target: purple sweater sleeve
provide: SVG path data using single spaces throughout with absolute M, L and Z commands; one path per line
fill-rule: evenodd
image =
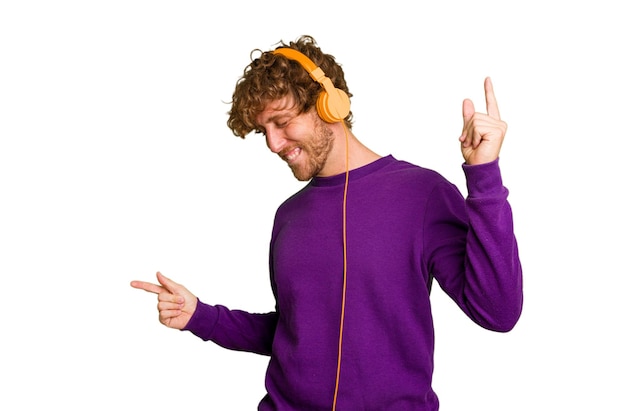
M 241 351 L 246 351 L 266 355 L 270 354 L 277 320 L 275 312 L 262 314 L 250 313 L 239 310 L 232 310 L 220 305 L 209 305 L 198 300 L 197 308 L 183 331 L 189 331 L 198 337 L 206 341 L 212 341 L 225 348 Z
M 455 201 L 449 186 L 442 185 L 437 189 L 448 193 L 432 196 L 430 211 L 427 215 L 427 232 L 432 233 L 429 265 L 431 271 L 442 288 L 474 322 L 487 329 L 505 332 L 511 330 L 518 321 L 522 307 L 522 272 L 514 230 L 511 208 L 507 200 L 508 191 L 503 185 L 498 160 L 487 164 L 463 167 L 467 182 L 468 196 L 464 203 Z M 451 223 L 450 215 L 459 216 L 457 223 Z M 464 227 L 462 221 L 466 221 L 468 226 Z

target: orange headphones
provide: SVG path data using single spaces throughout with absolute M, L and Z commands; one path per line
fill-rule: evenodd
M 329 123 L 334 123 L 339 122 L 348 116 L 350 109 L 350 101 L 348 96 L 345 91 L 335 88 L 331 81 L 318 66 L 304 54 L 291 48 L 284 47 L 273 50 L 273 53 L 281 55 L 291 60 L 297 61 L 309 74 L 313 80 L 319 83 L 324 90 L 320 94 L 316 103 L 316 107 L 319 115 L 323 120 Z

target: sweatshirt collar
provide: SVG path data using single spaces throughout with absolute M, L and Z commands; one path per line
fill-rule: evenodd
M 348 177 L 349 181 L 359 179 L 377 171 L 396 161 L 392 155 L 387 155 L 376 160 L 370 163 L 355 169 L 349 171 Z M 317 187 L 329 187 L 344 184 L 345 178 L 345 173 L 341 173 L 333 176 L 323 177 L 316 176 L 310 181 L 310 185 Z

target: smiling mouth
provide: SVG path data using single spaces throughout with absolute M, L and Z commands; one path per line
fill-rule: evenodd
M 302 151 L 300 147 L 295 147 L 291 149 L 282 154 L 281 155 L 281 156 L 286 162 L 291 163 L 300 155 L 301 151 Z

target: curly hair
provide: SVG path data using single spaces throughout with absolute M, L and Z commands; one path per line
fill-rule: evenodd
M 289 96 L 293 97 L 295 106 L 299 114 L 307 112 L 313 108 L 322 89 L 321 85 L 314 81 L 306 71 L 298 62 L 292 61 L 283 56 L 276 55 L 271 51 L 262 52 L 256 49 L 251 52 L 251 62 L 244 70 L 244 74 L 237 82 L 232 98 L 232 104 L 227 124 L 235 136 L 243 138 L 251 132 L 262 132 L 256 123 L 256 118 L 270 102 Z M 294 42 L 287 43 L 280 41 L 277 47 L 289 47 L 301 52 L 311 59 L 317 66 L 321 68 L 336 88 L 341 89 L 350 97 L 352 96 L 348 89 L 341 66 L 336 62 L 334 57 L 321 51 L 313 37 L 306 35 L 300 37 Z M 352 112 L 343 120 L 350 130 L 352 126 Z M 252 59 L 252 54 L 261 52 L 258 58 Z

